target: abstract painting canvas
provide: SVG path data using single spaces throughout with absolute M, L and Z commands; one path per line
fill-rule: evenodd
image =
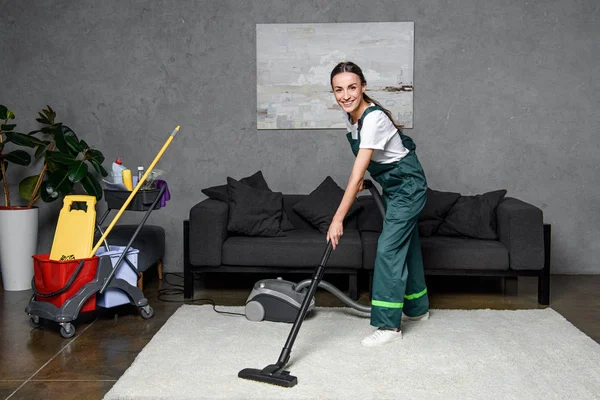
M 257 42 L 257 129 L 327 129 L 344 128 L 341 111 L 334 98 L 329 81 L 331 71 L 340 61 L 352 61 L 360 66 L 367 81 L 367 94 L 393 113 L 394 120 L 408 128 L 413 128 L 413 75 L 414 53 L 414 22 L 386 22 L 380 23 L 273 24 L 258 24 L 256 28 Z

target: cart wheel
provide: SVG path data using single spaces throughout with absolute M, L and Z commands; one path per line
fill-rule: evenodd
M 65 324 L 61 326 L 60 331 L 62 337 L 65 338 L 70 338 L 74 336 L 75 332 L 75 327 L 70 323 L 65 323 Z
M 40 327 L 40 321 L 39 316 L 34 315 L 30 315 L 30 321 L 29 319 L 30 324 L 33 328 L 37 328 Z
M 153 310 L 151 306 L 146 306 L 142 308 L 141 309 L 141 315 L 143 319 L 148 319 L 153 317 Z

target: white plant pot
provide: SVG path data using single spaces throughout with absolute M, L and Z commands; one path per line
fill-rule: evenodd
M 31 282 L 33 275 L 33 261 L 32 256 L 36 253 L 38 229 L 38 208 L 31 208 L 31 209 L 16 207 L 8 208 L 0 207 L 0 265 L 2 273 L 2 278 L 4 290 L 9 291 L 21 291 L 31 289 Z

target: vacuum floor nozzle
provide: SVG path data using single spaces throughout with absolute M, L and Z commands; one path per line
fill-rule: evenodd
M 286 387 L 294 387 L 297 383 L 297 377 L 290 375 L 288 371 L 282 370 L 281 367 L 275 364 L 271 364 L 261 370 L 259 369 L 247 368 L 242 370 L 238 373 L 238 377 L 240 378 Z

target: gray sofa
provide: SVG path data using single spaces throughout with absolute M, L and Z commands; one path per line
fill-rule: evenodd
M 229 206 L 226 202 L 207 198 L 190 209 L 189 219 L 184 221 L 184 298 L 194 297 L 194 273 L 311 273 L 319 262 L 326 245 L 324 235 L 297 214 L 292 207 L 307 195 L 284 195 L 283 200 L 284 208 L 294 228 L 281 237 L 251 237 L 230 235 L 227 230 Z M 445 275 L 499 276 L 508 277 L 531 275 L 538 277 L 538 302 L 545 305 L 549 304 L 550 247 L 550 225 L 544 225 L 542 212 L 539 208 L 514 198 L 504 198 L 496 208 L 496 220 L 497 240 L 485 240 L 462 237 L 438 236 L 420 237 L 426 274 Z M 326 268 L 326 274 L 343 274 L 349 277 L 349 295 L 354 298 L 358 296 L 359 278 L 371 276 L 382 219 L 371 196 L 361 196 L 357 199 L 362 208 L 346 220 L 344 234 L 337 250 L 333 252 Z

